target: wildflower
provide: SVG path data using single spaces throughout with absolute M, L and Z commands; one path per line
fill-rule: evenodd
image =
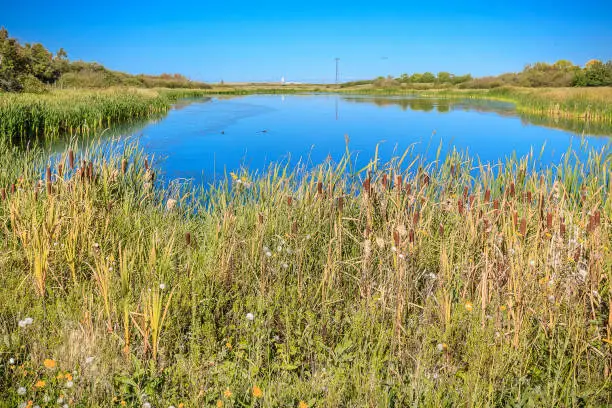
M 223 402 L 221 400 L 217 400 L 216 405 L 219 408 L 223 407 Z
M 66 373 L 65 376 L 66 380 L 68 381 L 72 381 L 73 379 L 72 375 L 70 373 Z
M 127 405 L 126 401 L 122 400 L 120 403 L 121 406 L 126 406 Z
M 60 372 L 60 373 L 57 374 L 56 379 L 61 380 L 64 378 L 64 374 Z
M 17 394 L 23 396 L 21 395 L 25 395 L 27 391 L 25 387 L 19 387 L 17 390 Z
M 432 272 L 428 274 L 429 278 L 433 280 L 435 280 L 437 277 L 438 276 L 434 273 Z
M 178 408 L 184 408 L 184 404 L 183 403 L 179 403 Z
M 436 347 L 439 352 L 443 352 L 443 351 L 447 350 L 447 344 L 445 343 L 438 343 Z
M 14 358 L 10 358 L 9 360 L 9 364 L 12 365 L 16 364 L 15 363 L 15 362 Z
M 35 383 L 35 387 L 38 388 L 44 388 L 46 384 L 47 383 L 43 380 L 39 380 Z
M 272 255 L 273 254 L 269 251 L 266 251 L 265 254 L 267 257 L 271 257 Z
M 465 303 L 465 307 L 466 311 L 471 312 L 473 309 L 473 304 L 469 301 Z
M 278 245 L 280 246 L 277 246 L 277 252 L 282 252 L 282 246 Z
M 553 303 L 555 302 L 555 298 L 554 295 L 549 295 L 548 298 L 549 302 Z
M 165 290 L 166 286 L 165 283 L 161 283 L 159 286 L 160 290 Z
M 246 314 L 246 319 L 250 321 L 253 321 L 254 320 L 254 316 L 252 312 L 251 314 L 250 312 Z
M 232 350 L 232 344 L 229 342 L 226 343 L 226 347 L 228 350 Z
M 145 402 L 142 404 L 142 408 L 151 408 L 151 404 L 149 402 Z
M 73 381 L 67 381 L 65 385 L 67 389 L 68 388 L 72 388 L 74 385 Z
M 223 394 L 226 398 L 230 398 L 232 395 L 232 393 L 229 388 L 226 388 L 226 389 Z
M 43 363 L 44 367 L 48 369 L 52 369 L 56 367 L 56 361 L 52 359 L 45 359 Z
M 286 263 L 286 262 L 282 264 L 282 267 L 285 269 L 287 269 L 289 265 Z
M 263 395 L 263 393 L 261 389 L 256 385 L 254 385 L 252 389 L 253 396 L 256 398 L 261 398 Z
M 535 264 L 535 260 L 530 260 L 529 263 L 530 266 L 533 267 L 534 267 L 536 263 Z
M 60 396 L 56 401 L 58 405 L 63 403 L 64 401 L 63 397 Z
M 500 307 L 500 311 L 502 312 L 506 311 L 506 307 L 507 309 L 506 305 L 501 305 Z
M 301 399 L 298 405 L 298 408 L 308 408 L 308 407 L 307 403 L 302 400 Z

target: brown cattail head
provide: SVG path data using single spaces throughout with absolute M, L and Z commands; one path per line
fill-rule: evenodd
M 463 215 L 464 209 L 464 203 L 462 199 L 459 199 L 458 202 L 458 211 L 460 215 Z
M 414 229 L 410 229 L 409 234 L 409 241 L 410 243 L 414 243 L 415 235 Z
M 498 199 L 495 199 L 493 203 L 493 207 L 495 212 L 498 213 L 500 209 L 500 204 Z
M 75 159 L 74 152 L 71 148 L 68 152 L 68 157 L 70 169 L 73 170 L 75 165 Z
M 420 215 L 419 212 L 420 211 L 415 211 L 413 215 L 413 225 L 416 226 L 418 224 Z
M 424 173 L 423 176 L 423 185 L 425 186 L 429 185 L 430 180 L 430 176 L 426 173 Z
M 467 200 L 469 190 L 467 186 L 464 186 L 463 193 L 463 199 L 464 201 Z
M 526 235 L 526 229 L 527 223 L 525 218 L 522 218 L 520 222 L 520 233 L 524 238 Z
M 581 250 L 581 248 L 579 247 L 577 248 L 576 249 L 574 255 L 574 261 L 577 262 L 580 260 Z
M 594 212 L 594 219 L 595 225 L 596 227 L 600 225 L 601 221 L 601 217 L 599 209 Z
M 192 236 L 190 232 L 186 232 L 185 235 L 185 241 L 187 246 L 191 246 L 192 238 Z
M 342 212 L 343 211 L 344 201 L 343 197 L 341 196 L 337 198 L 337 205 L 338 211 Z
M 518 226 L 518 213 L 517 211 L 513 211 L 512 217 L 513 221 L 513 224 L 515 228 Z
M 399 248 L 400 240 L 399 232 L 396 230 L 394 230 L 393 233 L 394 244 L 396 248 Z
M 47 183 L 51 183 L 51 170 L 50 166 L 48 166 L 46 167 L 45 178 Z
M 93 180 L 93 164 L 91 161 L 88 163 L 87 172 L 87 176 L 90 181 Z
M 511 181 L 509 191 L 509 195 L 510 197 L 514 197 L 515 195 L 515 183 Z
M 564 223 L 563 222 L 560 224 L 559 231 L 561 236 L 564 237 L 566 232 L 566 227 Z
M 149 170 L 149 163 L 147 158 L 145 158 L 144 161 L 144 166 L 145 170 Z
M 485 192 L 484 199 L 485 203 L 488 203 L 490 201 L 491 193 L 490 189 L 487 189 Z
M 58 163 L 57 169 L 58 173 L 58 174 L 60 178 L 63 177 L 63 167 L 64 167 L 63 163 Z
M 410 183 L 406 183 L 406 192 L 409 196 L 411 193 L 411 185 Z
M 262 213 L 258 213 L 258 220 L 259 224 L 263 224 L 264 221 L 264 217 Z
M 395 180 L 395 188 L 396 188 L 398 192 L 400 192 L 402 188 L 402 176 L 400 175 L 396 175 Z
M 14 183 L 12 184 L 11 185 L 10 191 L 12 195 L 13 194 L 16 192 L 16 186 Z
M 288 206 L 292 206 L 293 200 L 294 199 L 290 196 L 288 196 L 287 199 L 287 204 Z
M 323 193 L 323 184 L 320 180 L 317 184 L 317 193 L 320 197 Z
M 365 194 L 370 195 L 371 193 L 371 184 L 370 179 L 369 177 L 365 179 L 363 183 L 363 187 Z
M 127 159 L 123 158 L 121 164 L 121 171 L 123 175 L 125 175 L 127 171 L 127 168 L 128 164 Z
M 532 193 L 533 192 L 529 191 L 527 193 L 527 203 L 530 204 L 531 204 L 532 200 Z
M 469 196 L 469 204 L 470 208 L 473 208 L 474 203 L 475 199 L 475 197 L 473 194 Z
M 551 230 L 553 225 L 552 226 L 553 221 L 553 217 L 552 213 L 548 212 L 546 215 L 546 225 L 548 230 Z
M 452 177 L 455 177 L 456 174 L 455 165 L 451 165 L 450 169 L 450 173 Z
M 297 234 L 298 230 L 298 225 L 297 221 L 293 221 L 292 225 L 291 230 L 293 234 Z
M 381 184 L 384 189 L 387 189 L 388 187 L 388 177 L 386 173 L 385 172 L 382 176 Z
M 52 194 L 52 184 L 51 182 L 47 182 L 46 185 L 47 190 L 47 194 L 50 195 Z
M 0 198 L 3 200 L 1 201 L 5 201 L 7 196 L 6 189 L 7 188 L 2 188 L 0 191 Z

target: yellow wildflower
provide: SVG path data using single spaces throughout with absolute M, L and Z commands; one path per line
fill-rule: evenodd
M 120 403 L 121 406 L 126 406 L 127 405 L 126 401 L 122 400 Z
M 216 405 L 219 408 L 223 407 L 223 402 L 221 400 L 217 400 Z
M 298 405 L 298 408 L 308 408 L 308 407 L 307 403 L 302 400 L 301 400 Z
M 226 389 L 223 394 L 226 398 L 230 398 L 232 395 L 232 393 L 229 388 L 226 388 Z
M 66 373 L 65 376 L 66 380 L 68 381 L 72 381 L 73 379 L 72 375 L 70 373 Z
M 43 363 L 44 366 L 49 369 L 52 369 L 56 367 L 56 361 L 52 359 L 45 359 Z
M 507 308 L 505 305 L 501 305 L 500 307 L 500 311 L 502 311 L 502 312 L 506 311 L 506 307 Z
M 62 380 L 64 378 L 64 374 L 60 372 L 61 373 L 58 373 L 56 377 L 58 380 Z
M 228 343 L 227 341 L 226 346 L 228 350 L 232 350 L 232 345 L 229 341 Z
M 465 303 L 465 309 L 469 312 L 471 312 L 473 310 L 473 306 L 471 302 L 469 302 L 469 301 Z
M 238 178 L 238 177 L 234 172 L 230 172 L 230 175 L 233 180 L 239 179 Z
M 184 408 L 184 403 L 179 403 L 178 406 L 178 408 Z
M 44 388 L 46 384 L 47 383 L 43 380 L 39 380 L 35 383 L 35 387 L 38 388 Z
M 261 398 L 263 395 L 263 393 L 261 389 L 256 385 L 254 385 L 252 389 L 253 396 L 256 398 Z

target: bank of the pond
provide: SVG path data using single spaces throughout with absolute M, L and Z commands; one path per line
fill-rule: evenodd
M 139 119 L 143 119 L 166 113 L 175 101 L 182 98 L 203 96 L 202 91 L 191 89 L 155 89 L 115 88 L 103 90 L 56 90 L 41 94 L 0 93 L 0 137 L 12 139 L 16 138 L 29 139 L 35 137 L 53 138 L 63 134 L 78 135 L 89 134 L 113 125 Z

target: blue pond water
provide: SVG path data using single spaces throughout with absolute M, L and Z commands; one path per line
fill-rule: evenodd
M 414 144 L 414 151 L 433 159 L 441 140 L 445 151 L 451 149 L 466 150 L 486 162 L 495 162 L 514 153 L 518 155 L 527 154 L 532 149 L 539 154 L 542 146 L 547 145 L 541 163 L 548 164 L 557 162 L 570 146 L 578 148 L 585 139 L 591 147 L 599 148 L 611 142 L 609 136 L 585 137 L 578 133 L 533 124 L 517 115 L 512 104 L 489 101 L 456 101 L 428 100 L 400 97 L 350 97 L 338 95 L 253 95 L 241 97 L 215 97 L 180 103 L 164 119 L 147 125 L 137 131 L 141 145 L 149 154 L 154 154 L 167 179 L 186 178 L 198 183 L 219 179 L 224 173 L 244 167 L 254 170 L 264 170 L 271 162 L 288 161 L 296 163 L 300 160 L 313 164 L 321 163 L 329 156 L 337 160 L 345 153 L 345 134 L 350 138 L 350 151 L 358 153 L 358 164 L 367 164 L 379 143 L 379 155 L 384 161 Z

